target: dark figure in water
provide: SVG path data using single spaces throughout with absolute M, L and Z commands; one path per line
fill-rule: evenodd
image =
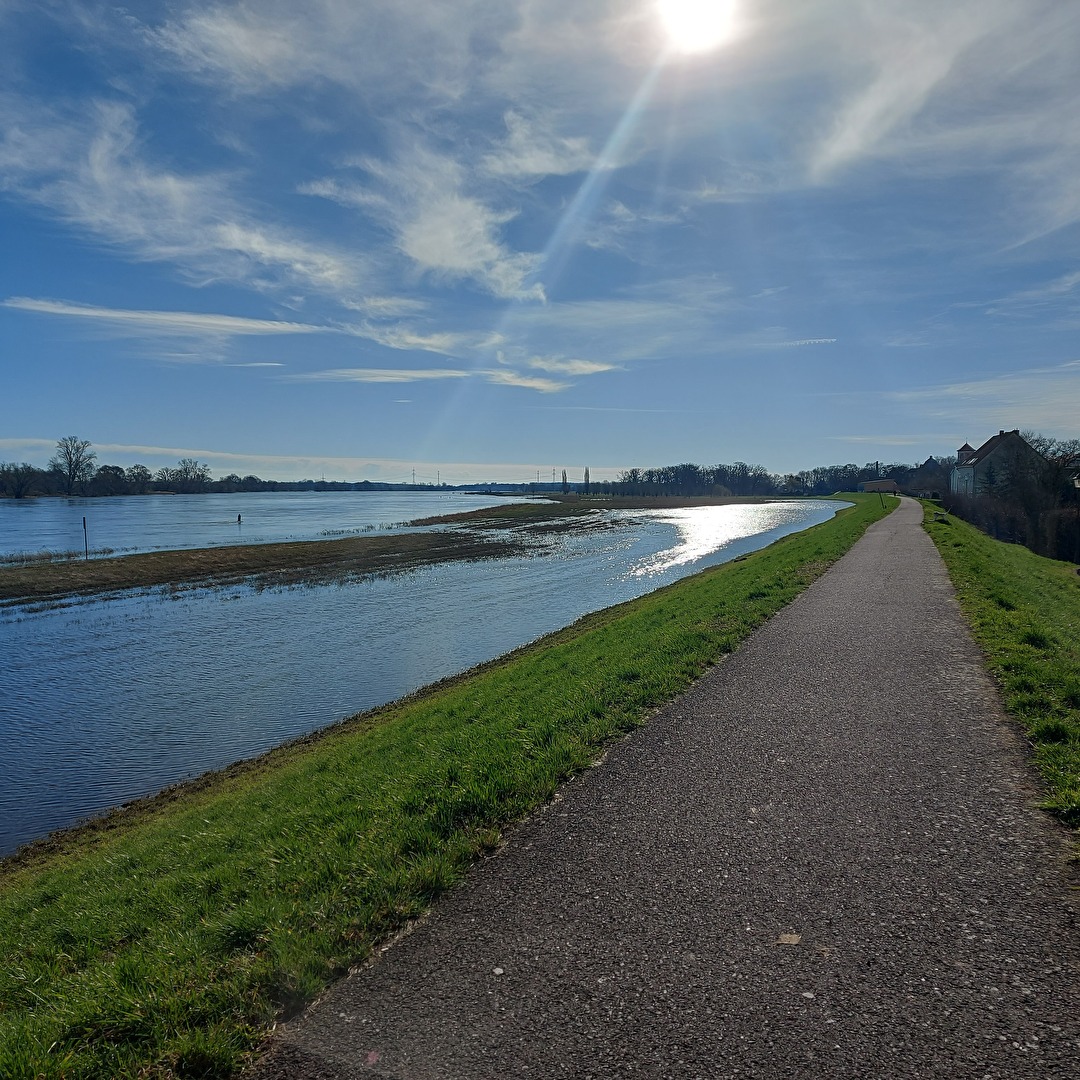
M 237 524 L 240 525 L 241 523 L 242 517 L 241 519 L 241 514 L 238 514 L 237 519 Z

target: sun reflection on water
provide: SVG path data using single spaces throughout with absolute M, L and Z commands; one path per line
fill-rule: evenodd
M 769 503 L 765 504 L 740 504 L 651 511 L 643 511 L 643 516 L 673 525 L 678 531 L 678 542 L 672 546 L 638 561 L 628 570 L 631 576 L 644 577 L 663 573 L 673 568 L 703 559 L 745 538 L 751 533 L 758 534 L 796 521 L 802 513 L 798 505 L 791 503 Z

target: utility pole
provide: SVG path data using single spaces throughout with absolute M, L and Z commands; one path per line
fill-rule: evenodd
M 415 477 L 415 468 L 413 468 L 412 471 L 412 484 L 414 487 L 416 482 Z

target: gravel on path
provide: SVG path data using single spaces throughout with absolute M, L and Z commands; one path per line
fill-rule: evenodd
M 1036 809 L 1038 794 L 1020 735 L 1004 715 L 915 502 L 909 501 L 873 527 L 832 570 L 694 686 L 514 832 L 508 844 L 437 904 L 431 916 L 279 1032 L 251 1075 L 259 1080 L 342 1080 L 346 1078 L 663 1077 L 682 1078 L 1077 1078 L 1080 1074 L 1080 896 L 1064 830 Z

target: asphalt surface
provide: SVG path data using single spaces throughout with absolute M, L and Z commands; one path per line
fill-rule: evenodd
M 1068 834 L 1034 807 L 1039 798 L 1019 734 L 1004 716 L 915 503 L 904 501 L 823 578 L 650 723 L 613 748 L 601 765 L 571 783 L 413 931 L 279 1032 L 254 1074 L 260 1079 L 587 1077 L 1073 1079 L 1080 1076 L 1080 896 L 1075 868 L 1066 863 Z

